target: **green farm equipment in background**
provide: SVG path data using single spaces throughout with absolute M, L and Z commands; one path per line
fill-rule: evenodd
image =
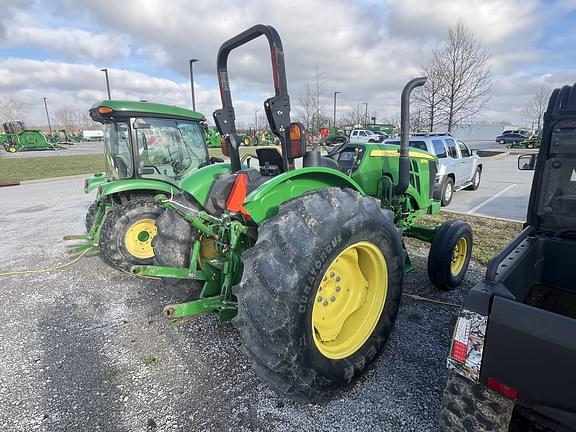
M 213 126 L 209 126 L 205 128 L 205 137 L 207 145 L 210 148 L 220 148 L 221 144 L 221 139 L 220 134 L 219 134 L 217 129 Z
M 392 330 L 399 308 L 405 273 L 413 268 L 401 235 L 431 242 L 427 271 L 432 283 L 441 289 L 454 289 L 464 278 L 471 257 L 472 237 L 470 226 L 461 221 L 451 221 L 436 227 L 415 224 L 416 217 L 439 212 L 441 203 L 432 198 L 438 163 L 436 156 L 408 146 L 410 91 L 426 82 L 426 78 L 411 80 L 404 89 L 401 100 L 402 134 L 401 145 L 375 143 L 351 145 L 347 141 L 335 147 L 325 156 L 317 149 L 306 150 L 305 133 L 301 124 L 291 122 L 282 43 L 276 29 L 259 24 L 229 40 L 220 47 L 216 64 L 223 107 L 213 114 L 222 138 L 222 152 L 230 158 L 230 165 L 223 171 L 212 166 L 200 169 L 179 183 L 180 192 L 173 197 L 165 193 L 157 196 L 154 201 L 166 209 L 158 221 L 158 233 L 154 247 L 157 260 L 172 264 L 168 266 L 135 266 L 131 272 L 141 275 L 189 280 L 202 285 L 198 299 L 165 306 L 165 315 L 172 323 L 181 323 L 196 315 L 212 312 L 224 320 L 232 319 L 251 358 L 254 370 L 278 393 L 299 401 L 319 401 L 360 375 L 383 348 Z M 281 143 L 281 152 L 275 147 L 257 148 L 259 169 L 242 166 L 239 150 L 242 143 L 237 131 L 229 83 L 227 62 L 230 52 L 260 36 L 266 36 L 270 47 L 275 94 L 263 103 L 270 129 Z M 295 161 L 301 158 L 303 168 L 295 168 Z
M 7 152 L 12 153 L 19 151 L 56 150 L 63 148 L 56 144 L 50 142 L 42 132 L 38 130 L 26 129 L 24 122 L 20 121 L 12 121 L 10 122 L 6 122 L 2 125 L 4 132 L 0 137 L 0 142 L 4 147 Z
M 174 194 L 179 192 L 178 182 L 197 169 L 222 160 L 209 157 L 204 137 L 202 124 L 205 120 L 202 114 L 178 107 L 144 102 L 106 100 L 95 104 L 89 111 L 93 120 L 104 124 L 104 148 L 106 163 L 106 172 L 96 174 L 86 179 L 84 189 L 86 193 L 97 190 L 97 197 L 90 207 L 86 216 L 86 234 L 65 236 L 65 240 L 85 240 L 84 244 L 72 246 L 70 253 L 89 251 L 93 253 L 99 252 L 104 261 L 116 268 L 126 270 L 135 264 L 152 264 L 154 256 L 152 244 L 157 231 L 155 224 L 162 208 L 154 203 L 153 198 L 158 193 Z M 221 164 L 210 169 L 224 171 L 228 169 L 227 165 Z
M 370 130 L 374 132 L 382 132 L 389 136 L 395 135 L 394 134 L 396 130 L 395 126 L 391 124 L 380 124 L 372 123 L 366 125 L 366 129 Z
M 536 149 L 540 148 L 542 137 L 541 133 L 539 134 L 534 134 L 525 140 L 518 143 L 513 143 L 508 145 L 507 148 L 512 149 Z
M 269 131 L 257 131 L 251 130 L 249 133 L 245 134 L 241 137 L 241 141 L 242 145 L 247 146 L 262 146 L 279 145 L 280 143 L 275 135 Z

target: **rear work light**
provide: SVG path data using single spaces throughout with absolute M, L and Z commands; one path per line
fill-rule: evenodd
M 477 382 L 479 377 L 486 331 L 487 317 L 474 312 L 462 309 L 457 320 L 453 336 L 449 357 L 447 363 L 448 368 L 454 369 L 459 373 Z

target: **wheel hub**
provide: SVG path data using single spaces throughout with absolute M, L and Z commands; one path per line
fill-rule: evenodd
M 387 269 L 385 260 L 380 250 L 373 244 L 366 242 L 359 242 L 343 250 L 331 263 L 323 276 L 317 289 L 312 314 L 312 328 L 315 344 L 319 351 L 327 357 L 335 359 L 347 357 L 359 349 L 372 333 L 383 310 L 387 292 Z
M 154 257 L 154 252 L 152 246 L 152 241 L 157 232 L 157 228 L 154 219 L 141 219 L 133 224 L 127 229 L 124 240 L 125 247 L 130 254 L 135 257 L 141 259 L 148 259 Z
M 464 266 L 467 256 L 467 242 L 466 238 L 462 237 L 457 241 L 453 251 L 451 263 L 451 273 L 455 276 L 459 274 Z

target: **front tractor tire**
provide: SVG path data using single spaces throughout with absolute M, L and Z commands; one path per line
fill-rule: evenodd
M 111 266 L 121 270 L 129 271 L 132 266 L 153 264 L 154 254 L 152 243 L 157 231 L 156 222 L 162 210 L 151 201 L 137 200 L 118 207 L 108 213 L 101 229 L 100 248 L 102 258 Z
M 460 285 L 464 278 L 470 262 L 472 251 L 472 230 L 470 225 L 460 220 L 449 220 L 440 225 L 434 236 L 430 249 L 428 257 L 428 275 L 431 282 L 438 288 L 442 290 L 451 290 Z
M 89 207 L 86 214 L 85 221 L 86 231 L 89 232 L 92 227 L 95 215 L 96 215 L 99 203 L 99 200 L 95 200 Z
M 244 269 L 241 283 L 233 288 L 238 301 L 238 314 L 234 322 L 251 357 L 254 370 L 279 394 L 301 402 L 316 402 L 326 399 L 338 388 L 348 384 L 364 371 L 384 346 L 394 325 L 402 292 L 405 253 L 402 247 L 400 234 L 394 224 L 392 213 L 381 209 L 376 201 L 348 189 L 326 189 L 306 194 L 283 205 L 278 215 L 260 225 L 257 243 L 242 255 Z

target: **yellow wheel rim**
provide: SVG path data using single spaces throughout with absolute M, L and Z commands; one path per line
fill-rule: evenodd
M 152 239 L 156 236 L 157 230 L 155 220 L 151 219 L 140 219 L 129 227 L 125 235 L 124 241 L 127 251 L 133 256 L 140 259 L 148 259 L 154 257 L 154 252 L 152 246 Z
M 457 276 L 462 270 L 464 266 L 467 256 L 467 241 L 465 237 L 461 237 L 457 242 L 454 248 L 451 263 L 451 272 L 453 276 Z
M 16 152 L 16 148 L 13 147 L 9 147 L 8 150 L 9 151 L 7 152 L 14 153 Z
M 372 243 L 362 241 L 347 247 L 331 262 L 316 291 L 312 313 L 312 332 L 315 345 L 322 355 L 331 359 L 342 359 L 350 356 L 360 349 L 372 334 L 384 309 L 388 288 L 388 273 L 386 261 L 380 249 Z

